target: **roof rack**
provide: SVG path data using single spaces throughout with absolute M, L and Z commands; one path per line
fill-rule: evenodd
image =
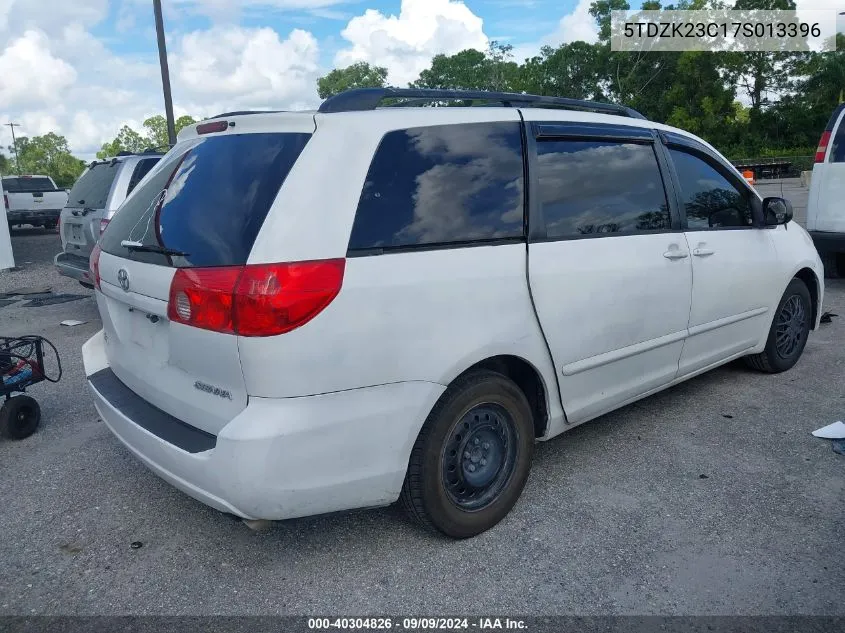
M 265 110 L 261 111 L 255 110 L 257 111 L 236 111 L 223 113 L 215 115 L 209 118 L 209 120 L 214 119 L 225 117 L 238 116 L 250 115 L 257 114 L 269 114 L 285 112 L 281 110 Z
M 327 99 L 320 105 L 318 113 L 330 113 L 375 110 L 386 99 L 397 98 L 409 100 L 394 105 L 404 105 L 438 101 L 472 101 L 476 100 L 498 102 L 507 107 L 536 107 L 559 108 L 591 111 L 640 119 L 647 119 L 639 112 L 626 106 L 579 99 L 534 95 L 530 94 L 465 90 L 424 89 L 404 88 L 362 88 L 345 91 Z

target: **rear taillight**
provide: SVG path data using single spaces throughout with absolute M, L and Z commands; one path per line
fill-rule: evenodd
M 815 163 L 822 163 L 824 162 L 828 144 L 831 136 L 831 131 L 826 130 L 823 133 L 819 142 L 815 156 Z
M 209 268 L 184 268 L 177 270 L 172 282 L 169 297 L 168 316 L 172 321 L 215 331 L 253 337 L 273 336 L 296 329 L 314 318 L 332 302 L 341 289 L 345 266 L 345 259 L 334 259 L 289 263 L 252 265 L 241 267 Z
M 99 269 L 99 261 L 101 250 L 99 244 L 96 244 L 91 253 L 89 260 L 89 278 L 94 284 L 95 288 L 99 290 L 101 287 Z
M 109 219 L 101 219 L 100 221 L 100 225 L 99 234 L 102 235 L 106 228 L 109 223 Z

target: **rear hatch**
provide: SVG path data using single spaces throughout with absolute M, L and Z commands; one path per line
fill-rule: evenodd
M 106 353 L 113 372 L 124 384 L 153 405 L 191 425 L 215 434 L 247 405 L 247 397 L 238 349 L 238 337 L 210 321 L 199 328 L 172 320 L 167 313 L 173 280 L 237 275 L 247 261 L 255 239 L 284 180 L 311 135 L 307 132 L 232 134 L 225 132 L 195 137 L 179 142 L 156 166 L 114 216 L 101 237 L 98 264 L 101 292 L 96 293 L 106 339 Z
M 65 252 L 85 257 L 89 255 L 100 234 L 100 221 L 104 216 L 105 209 L 112 186 L 121 166 L 119 160 L 92 164 L 78 179 L 69 194 L 67 203 L 61 214 L 60 220 L 62 245 Z

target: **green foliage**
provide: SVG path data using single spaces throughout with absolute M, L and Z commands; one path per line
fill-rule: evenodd
M 166 151 L 169 147 L 169 143 L 167 131 L 166 118 L 161 115 L 156 115 L 146 119 L 143 123 L 144 133 L 142 134 L 125 125 L 120 130 L 116 138 L 109 142 L 103 144 L 101 150 L 97 152 L 97 157 L 103 159 L 115 156 L 124 151 L 138 153 L 151 149 Z M 184 115 L 175 120 L 174 124 L 177 135 L 182 128 L 197 122 L 192 116 Z
M 327 75 L 318 79 L 318 93 L 320 98 L 324 99 L 349 89 L 362 88 L 384 87 L 387 75 L 387 68 L 372 66 L 365 62 L 359 62 L 342 69 L 334 69 Z
M 70 187 L 84 169 L 85 162 L 71 155 L 66 137 L 50 132 L 44 135 L 32 137 L 17 137 L 16 144 L 21 174 L 41 174 L 51 176 L 59 188 Z M 15 163 L 11 158 L 8 162 L 10 167 Z M 14 149 L 10 146 L 10 152 Z

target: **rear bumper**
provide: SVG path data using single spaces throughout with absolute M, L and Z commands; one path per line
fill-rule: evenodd
M 819 253 L 845 253 L 845 233 L 838 232 L 810 231 L 809 233 L 814 243 L 816 248 Z
M 7 217 L 10 224 L 38 224 L 48 222 L 58 222 L 61 213 L 61 209 L 38 209 L 36 210 L 7 210 Z
M 61 252 L 54 257 L 54 264 L 57 270 L 61 275 L 73 278 L 84 283 L 91 283 L 89 276 L 89 262 L 87 258 L 70 253 Z
M 109 374 L 102 331 L 83 345 L 83 361 L 97 410 L 109 429 L 151 470 L 182 491 L 211 507 L 246 518 L 277 520 L 357 508 L 386 505 L 398 499 L 413 444 L 427 414 L 446 387 L 429 382 L 406 382 L 306 397 L 277 399 L 250 398 L 248 406 L 221 430 L 216 438 L 202 431 L 185 440 L 185 429 L 166 429 L 168 417 L 171 424 L 188 426 L 160 411 L 123 386 L 123 391 L 103 386 L 102 377 Z

